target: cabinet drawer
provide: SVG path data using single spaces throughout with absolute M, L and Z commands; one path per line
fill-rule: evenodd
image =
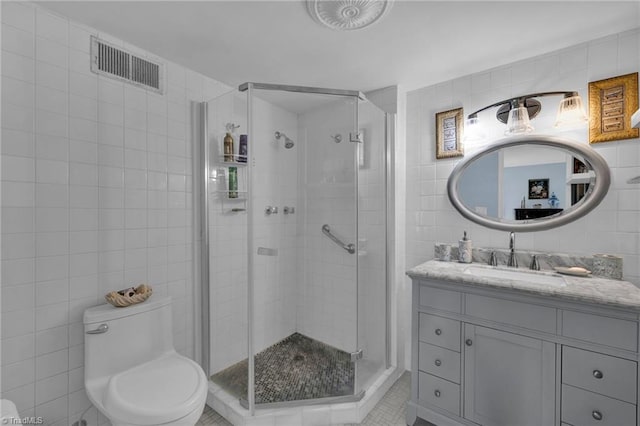
M 580 389 L 567 385 L 562 385 L 562 421 L 572 425 L 587 426 L 623 426 L 636 424 L 636 406 L 631 404 L 591 392 Z
M 637 323 L 633 321 L 613 318 L 573 311 L 563 310 L 562 333 L 563 336 L 575 338 L 591 342 L 624 349 L 636 352 L 637 347 Z
M 548 307 L 526 303 L 517 302 L 477 295 L 467 294 L 465 303 L 466 305 L 466 314 L 479 318 L 516 326 L 556 334 L 556 309 Z
M 419 370 L 426 372 L 455 383 L 460 383 L 460 353 L 447 349 L 421 342 L 419 343 Z
M 419 314 L 419 339 L 424 342 L 456 351 L 460 352 L 460 328 L 461 326 L 459 321 L 432 315 L 424 314 Z
M 452 383 L 440 378 L 425 373 L 419 372 L 418 395 L 418 399 L 448 411 L 460 416 L 460 389 L 459 385 Z
M 632 361 L 580 349 L 564 346 L 562 357 L 562 382 L 571 385 L 631 403 L 636 404 L 636 389 L 637 363 Z
M 420 297 L 419 301 L 420 305 L 450 312 L 461 313 L 461 293 L 457 292 L 424 286 L 421 286 L 419 296 Z

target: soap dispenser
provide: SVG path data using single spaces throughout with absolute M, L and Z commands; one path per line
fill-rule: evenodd
M 472 241 L 467 237 L 467 233 L 468 232 L 464 231 L 463 239 L 459 240 L 459 262 L 464 263 L 472 263 Z

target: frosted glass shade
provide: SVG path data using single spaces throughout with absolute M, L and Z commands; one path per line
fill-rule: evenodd
M 564 98 L 560 103 L 558 110 L 556 121 L 553 127 L 562 127 L 579 125 L 588 121 L 580 95 L 573 96 Z
M 473 117 L 465 120 L 463 141 L 468 142 L 479 141 L 484 140 L 486 136 L 482 130 L 481 123 L 477 117 Z
M 529 115 L 526 107 L 522 106 L 510 109 L 507 124 L 507 128 L 504 134 L 508 136 L 513 135 L 531 133 L 534 129 L 530 122 Z

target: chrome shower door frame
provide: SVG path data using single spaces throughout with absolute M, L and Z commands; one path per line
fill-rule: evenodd
M 207 375 L 212 374 L 209 370 L 210 350 L 209 262 L 209 193 L 210 151 L 207 124 L 208 117 L 206 101 L 200 104 L 200 128 L 201 132 L 199 152 L 201 156 L 199 173 L 204 179 L 200 196 L 200 205 L 199 223 L 202 240 L 200 248 L 201 297 L 202 337 L 201 352 L 203 366 Z M 254 272 L 251 267 L 254 261 L 254 253 L 251 243 L 255 231 L 251 215 L 254 210 L 254 202 L 251 195 L 246 199 L 248 216 L 247 225 L 247 236 L 249 247 L 247 254 L 247 303 L 248 339 L 247 343 L 248 363 L 248 391 L 245 399 L 240 400 L 241 405 L 248 409 L 251 416 L 255 415 L 255 408 L 274 408 L 359 401 L 364 397 L 365 391 L 358 388 L 358 364 L 355 362 L 354 395 L 305 400 L 259 404 L 255 404 L 255 385 L 254 310 Z M 389 193 L 392 168 L 390 155 L 392 151 L 389 138 L 393 129 L 392 114 L 386 114 L 384 151 L 385 155 L 385 221 L 386 225 L 385 242 L 386 285 L 385 334 L 385 366 L 389 368 L 391 357 L 391 312 L 390 303 L 391 299 L 389 261 L 390 252 L 388 235 L 389 229 Z M 240 92 L 247 92 L 247 133 L 250 141 L 253 128 L 253 100 L 255 89 L 350 97 L 359 100 L 354 103 L 355 113 L 354 134 L 358 133 L 358 123 L 359 101 L 366 101 L 365 95 L 359 91 L 355 91 L 299 86 L 247 82 L 238 87 Z M 253 170 L 253 161 L 247 158 L 247 190 L 250 195 Z M 355 201 L 358 196 L 358 154 L 354 155 L 355 179 Z M 355 235 L 358 236 L 358 204 L 356 200 L 355 207 Z M 360 284 L 356 265 L 356 286 Z M 358 238 L 354 241 L 356 254 L 358 249 Z M 359 142 L 352 139 L 353 144 Z

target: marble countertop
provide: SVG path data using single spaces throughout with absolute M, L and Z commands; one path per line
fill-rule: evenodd
M 553 271 L 532 271 L 522 268 L 492 267 L 479 263 L 444 262 L 436 260 L 430 260 L 407 271 L 407 275 L 417 279 L 424 278 L 441 280 L 487 288 L 498 289 L 505 289 L 539 296 L 552 297 L 572 301 L 603 305 L 633 310 L 640 313 L 640 289 L 631 283 L 624 281 L 607 279 L 599 277 L 581 277 L 557 274 Z M 476 268 L 501 269 L 512 272 L 517 271 L 522 272 L 522 280 L 513 278 L 495 277 L 489 277 L 471 273 L 467 270 L 472 266 Z M 560 277 L 564 279 L 564 285 L 532 282 L 525 280 L 529 274 L 544 275 Z

